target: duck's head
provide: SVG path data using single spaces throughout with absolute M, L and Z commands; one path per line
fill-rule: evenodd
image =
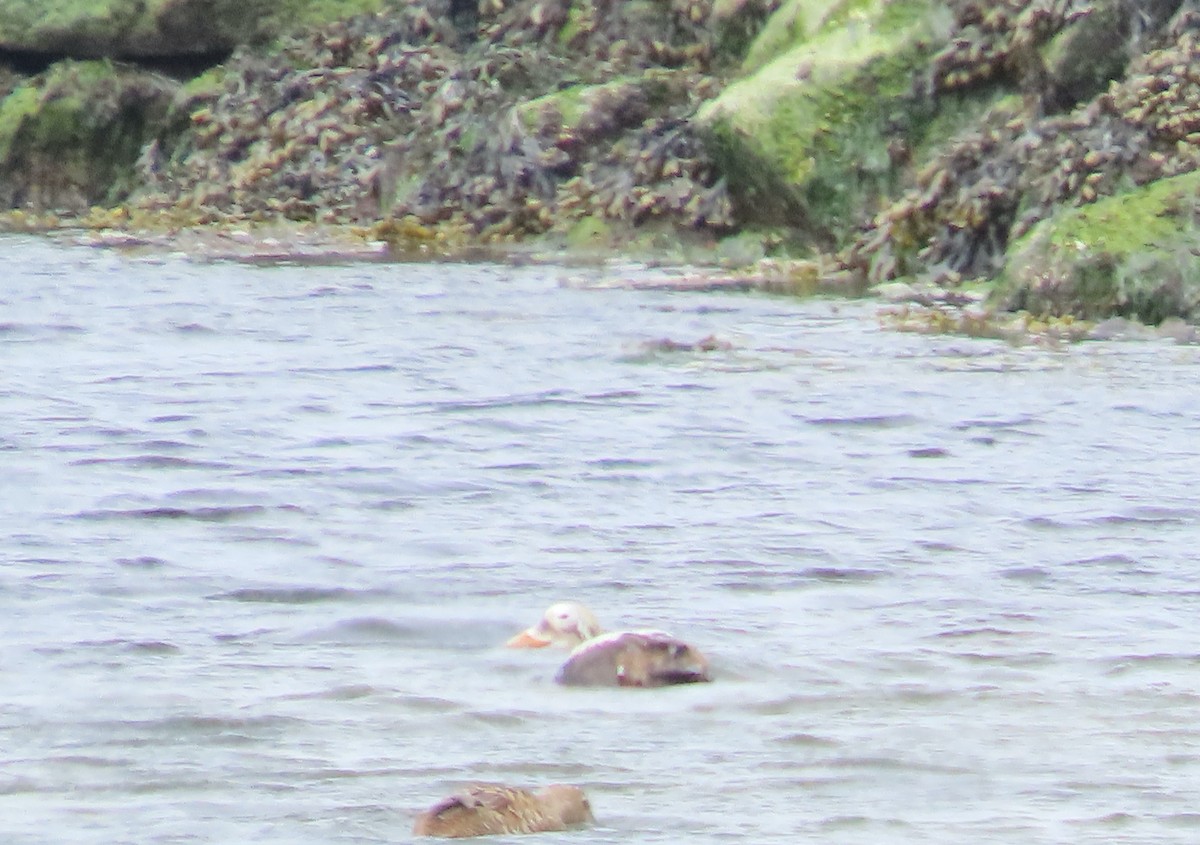
M 507 647 L 522 648 L 538 648 L 552 645 L 572 648 L 599 635 L 601 629 L 595 617 L 589 609 L 577 602 L 558 602 L 548 608 L 538 623 L 513 637 L 507 642 Z

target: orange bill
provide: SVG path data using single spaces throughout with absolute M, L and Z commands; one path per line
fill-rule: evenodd
M 541 637 L 537 636 L 533 629 L 526 629 L 506 642 L 506 646 L 512 648 L 538 648 L 545 647 L 550 645 L 550 641 Z

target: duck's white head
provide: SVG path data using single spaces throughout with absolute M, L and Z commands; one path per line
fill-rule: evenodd
M 535 625 L 516 635 L 507 642 L 507 647 L 522 648 L 536 648 L 554 645 L 571 649 L 601 634 L 601 629 L 595 617 L 588 608 L 577 602 L 566 601 L 553 604 L 546 610 L 541 620 Z

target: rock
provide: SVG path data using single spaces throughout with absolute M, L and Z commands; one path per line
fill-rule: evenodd
M 920 101 L 911 97 L 915 73 L 930 53 L 932 3 L 927 0 L 876 0 L 856 4 L 850 13 L 844 3 L 795 0 L 776 11 L 750 49 L 747 63 L 758 68 L 699 109 L 696 119 L 722 169 L 728 174 L 738 217 L 751 224 L 787 225 L 826 247 L 843 239 L 871 199 L 886 191 L 896 177 L 896 164 L 889 150 L 892 141 L 918 135 L 929 120 Z
M 956 8 L 950 40 L 934 55 L 926 76 L 925 93 L 937 101 L 936 128 L 928 131 L 922 148 L 913 149 L 908 190 L 877 212 L 873 222 L 843 254 L 846 263 L 865 272 L 872 283 L 914 275 L 952 286 L 964 279 L 994 278 L 1003 267 L 1011 243 L 1064 207 L 1085 205 L 1128 188 L 1199 168 L 1200 78 L 1194 70 L 1200 60 L 1199 16 L 1183 12 L 1163 23 L 1171 4 L 1156 3 L 1135 9 L 1096 3 L 1050 3 L 1046 0 L 1011 0 L 991 5 L 969 0 Z M 1106 85 L 1114 61 L 1123 65 L 1127 53 L 1136 53 L 1119 78 Z M 1065 112 L 1056 110 L 1099 88 L 1104 89 Z M 1133 37 L 1120 34 L 1162 23 Z
M 240 44 L 266 42 L 280 33 L 382 8 L 385 0 L 159 0 L 0 0 L 0 50 L 23 54 L 73 58 L 170 59 L 227 54 Z
M 1112 80 L 1120 78 L 1134 51 L 1144 39 L 1147 32 L 1156 30 L 1163 26 L 1179 5 L 1179 0 L 1149 0 L 1132 9 L 1126 0 L 1093 0 L 1088 13 L 1053 37 L 1042 49 L 1053 106 L 1060 108 L 1068 108 L 1079 102 L 1087 100 L 1102 92 Z
M 780 0 L 714 0 L 709 25 L 712 30 L 716 47 L 717 63 L 722 64 L 741 61 L 770 17 L 781 5 Z
M 1174 340 L 1178 344 L 1195 344 L 1200 341 L 1200 331 L 1196 327 L 1179 318 L 1171 317 L 1162 321 L 1156 329 L 1157 337 Z
M 831 10 L 831 4 L 809 0 L 786 0 L 764 23 L 754 39 L 747 47 L 741 70 L 742 74 L 749 75 L 760 69 L 771 60 L 798 44 L 806 41 L 815 35 L 824 18 Z
M 1194 323 L 1200 320 L 1200 277 L 1194 256 L 1200 251 L 1200 218 L 1195 197 L 1200 190 L 1200 170 L 1182 175 L 1163 179 L 1126 193 L 1104 198 L 1090 205 L 1063 210 L 1039 224 L 1013 246 L 993 300 L 1003 308 L 1056 316 L 1070 315 L 1098 321 L 1113 316 L 1131 318 L 1153 326 L 1171 317 Z
M 591 144 L 620 134 L 643 123 L 651 114 L 663 111 L 670 102 L 679 98 L 672 90 L 671 71 L 646 72 L 638 77 L 628 77 L 596 85 L 576 85 L 518 104 L 515 108 L 516 114 L 528 131 L 535 131 L 553 113 L 559 133 L 576 139 L 574 144 Z
M 884 301 L 890 303 L 898 303 L 916 301 L 918 294 L 917 287 L 911 283 L 897 282 L 880 283 L 873 288 L 874 292 Z
M 130 69 L 119 69 L 107 62 L 66 62 L 61 62 L 16 88 L 0 104 L 0 207 L 77 212 L 95 204 L 115 202 L 123 198 L 135 182 L 135 166 L 149 137 L 165 116 L 178 84 L 157 74 Z
M 1094 325 L 1087 335 L 1088 340 L 1109 341 L 1146 341 L 1153 338 L 1153 331 L 1141 323 L 1122 317 L 1110 317 Z

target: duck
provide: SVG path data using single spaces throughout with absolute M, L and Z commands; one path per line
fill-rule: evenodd
M 656 630 L 630 630 L 604 633 L 592 611 L 578 602 L 566 601 L 551 604 L 539 622 L 509 639 L 506 646 L 514 648 L 566 647 L 573 650 L 554 678 L 558 683 L 571 686 L 655 687 L 711 681 L 708 660 L 694 647 L 665 632 Z
M 417 817 L 413 829 L 414 835 L 447 838 L 461 838 L 500 834 L 519 834 L 558 831 L 595 822 L 590 803 L 583 789 L 575 785 L 555 784 L 535 790 L 498 784 L 476 783 L 436 803 Z

